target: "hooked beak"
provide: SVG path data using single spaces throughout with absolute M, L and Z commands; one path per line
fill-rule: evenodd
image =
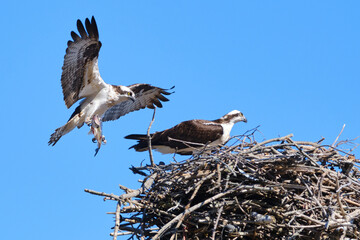
M 242 120 L 243 122 L 247 123 L 247 118 L 244 116 Z
M 129 95 L 129 99 L 133 102 L 135 102 L 136 99 L 134 98 L 136 97 L 130 96 Z

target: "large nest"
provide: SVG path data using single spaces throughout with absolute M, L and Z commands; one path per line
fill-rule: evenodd
M 132 172 L 144 176 L 142 187 L 136 191 L 120 186 L 126 192 L 122 195 L 109 194 L 88 190 L 84 190 L 118 202 L 115 214 L 114 240 L 119 235 L 130 234 L 129 239 L 210 239 L 360 239 L 360 174 L 357 163 L 360 162 L 354 156 L 336 148 L 336 146 L 323 145 L 319 142 L 292 141 L 292 135 L 257 143 L 252 133 L 238 137 L 236 143 L 231 146 L 225 146 L 211 153 L 193 156 L 188 160 L 153 166 L 132 167 Z

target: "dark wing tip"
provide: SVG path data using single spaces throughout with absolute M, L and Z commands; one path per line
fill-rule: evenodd
M 99 37 L 98 32 L 97 26 L 96 23 L 94 16 L 92 16 L 91 21 L 87 18 L 86 18 L 85 22 L 85 26 L 90 38 L 98 40 Z
M 77 23 L 77 28 L 81 36 L 81 38 L 85 39 L 89 37 L 88 36 L 84 27 L 84 26 L 80 20 L 78 18 Z
M 79 35 L 73 31 L 71 31 L 71 37 L 73 38 L 74 42 L 75 42 L 81 39 Z
M 96 21 L 95 20 L 94 16 L 92 16 L 91 21 L 92 31 L 94 35 L 95 38 L 98 39 L 99 39 L 99 35 Z
M 162 108 L 162 104 L 161 103 L 158 99 L 158 95 L 157 98 L 153 99 L 153 105 L 154 103 L 157 107 Z
M 169 92 L 166 90 L 171 90 L 175 88 L 175 86 L 170 87 L 172 88 L 166 89 L 162 89 L 161 93 L 165 95 L 170 95 L 174 93 L 175 93 L 175 91 Z
M 94 37 L 92 33 L 91 28 L 90 20 L 87 18 L 85 20 L 85 24 L 86 30 L 88 33 L 90 38 L 93 38 Z
M 170 100 L 164 96 L 160 94 L 158 95 L 158 99 L 164 102 L 166 102 Z

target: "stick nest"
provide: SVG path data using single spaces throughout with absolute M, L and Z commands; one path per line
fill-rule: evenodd
M 89 190 L 85 191 L 106 197 L 105 199 L 118 201 L 115 216 L 114 239 L 120 235 L 128 235 L 130 239 L 360 239 L 360 183 L 359 160 L 354 156 L 336 148 L 336 146 L 323 145 L 319 142 L 301 142 L 291 140 L 292 135 L 256 143 L 253 134 L 239 136 L 233 146 L 225 146 L 209 154 L 196 155 L 184 161 L 153 166 L 131 167 L 133 173 L 142 175 L 142 187 L 136 191 L 120 186 L 126 192 L 122 195 L 108 194 Z

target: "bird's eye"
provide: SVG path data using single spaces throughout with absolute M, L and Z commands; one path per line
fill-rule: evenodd
M 127 92 L 127 95 L 130 96 L 131 96 L 131 92 Z

